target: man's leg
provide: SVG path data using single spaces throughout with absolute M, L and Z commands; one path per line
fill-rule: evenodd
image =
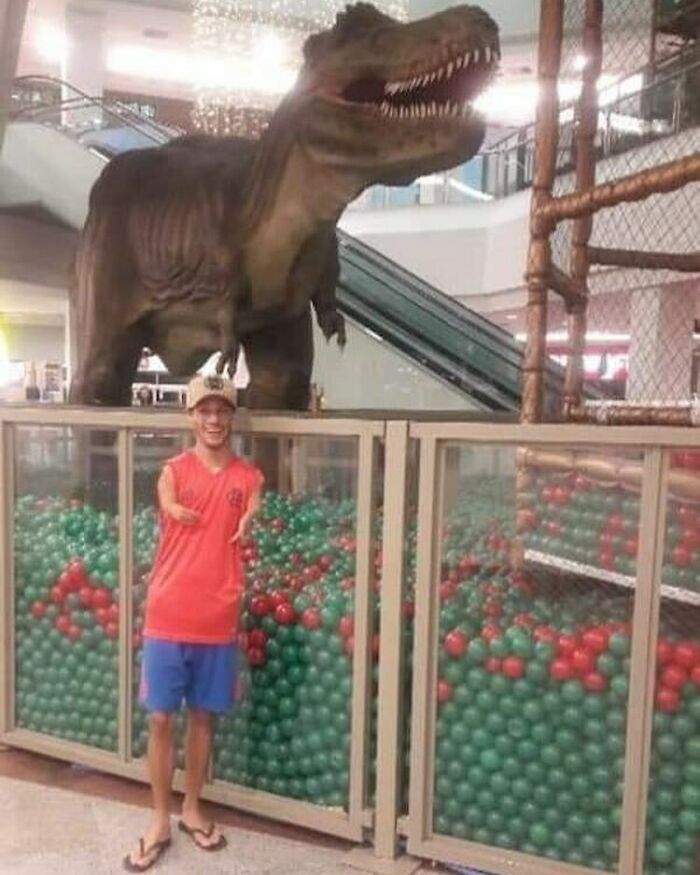
M 153 818 L 151 829 L 169 834 L 169 819 L 171 804 L 171 788 L 175 762 L 175 718 L 173 714 L 165 713 L 152 713 L 150 717 L 150 728 L 147 754 L 153 801 Z M 157 839 L 163 837 L 158 834 Z
M 140 841 L 138 847 L 129 854 L 127 860 L 135 869 L 145 869 L 162 851 L 162 843 L 170 838 L 171 785 L 175 767 L 175 713 L 180 707 L 184 693 L 185 679 L 180 644 L 146 638 L 144 645 L 140 697 L 149 712 L 149 734 L 147 752 L 147 760 L 152 792 L 153 810 L 150 824 Z
M 182 808 L 182 820 L 188 828 L 203 831 L 192 836 L 199 845 L 206 847 L 214 846 L 222 842 L 222 837 L 218 829 L 214 828 L 210 835 L 206 835 L 210 828 L 210 823 L 202 814 L 200 799 L 210 757 L 214 718 L 211 713 L 199 710 L 189 710 L 188 717 L 186 752 L 185 792 Z
M 160 843 L 170 838 L 170 821 L 171 787 L 175 761 L 174 740 L 175 719 L 173 714 L 162 712 L 150 713 L 147 758 L 153 803 L 153 811 L 150 824 L 144 835 L 138 848 L 131 852 L 129 859 L 132 864 L 139 868 L 147 866 L 159 853 Z
M 186 750 L 185 796 L 182 809 L 182 823 L 196 843 L 203 848 L 218 849 L 225 846 L 226 840 L 219 830 L 203 816 L 200 799 L 210 757 L 215 716 L 230 709 L 234 702 L 238 672 L 238 651 L 233 645 L 193 645 L 188 654 L 191 673 L 185 695 L 189 711 Z

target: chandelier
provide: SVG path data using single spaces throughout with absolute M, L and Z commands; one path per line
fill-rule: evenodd
M 302 60 L 302 45 L 309 34 L 332 26 L 337 13 L 344 10 L 348 0 L 193 0 L 193 34 L 198 73 L 195 85 L 195 101 L 192 115 L 195 126 L 206 133 L 222 135 L 259 136 L 282 97 L 293 85 Z M 407 0 L 373 0 L 376 8 L 400 20 L 405 20 Z

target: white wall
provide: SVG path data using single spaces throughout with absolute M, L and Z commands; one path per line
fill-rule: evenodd
M 18 204 L 25 204 L 37 199 L 35 190 L 29 185 L 4 163 L 0 163 L 0 207 L 12 206 Z
M 341 227 L 443 291 L 471 307 L 470 298 L 522 288 L 529 236 L 528 218 L 531 192 L 525 191 L 505 199 L 460 206 L 420 206 L 370 211 L 348 211 L 341 217 Z
M 24 122 L 14 122 L 7 126 L 2 154 L 2 161 L 12 174 L 28 189 L 36 193 L 36 199 L 42 201 L 47 209 L 78 229 L 83 226 L 87 213 L 89 192 L 105 162 L 60 132 L 36 123 Z
M 39 362 L 43 361 L 63 364 L 65 356 L 65 338 L 63 326 L 21 325 L 11 324 L 5 327 L 4 332 L 7 347 L 8 359 L 15 361 L 32 361 Z
M 0 276 L 0 313 L 14 313 L 37 314 L 62 317 L 65 312 L 67 300 L 67 290 L 62 288 L 37 285 L 4 278 Z

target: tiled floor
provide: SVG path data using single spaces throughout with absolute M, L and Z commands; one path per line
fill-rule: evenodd
M 122 779 L 78 769 L 51 759 L 17 751 L 0 752 L 0 875 L 108 875 L 122 871 L 121 860 L 144 829 L 147 818 L 148 791 L 145 787 Z M 228 809 L 212 805 L 208 812 L 224 827 L 230 846 L 219 854 L 207 854 L 194 848 L 187 838 L 178 832 L 173 818 L 173 844 L 163 859 L 152 871 L 186 875 L 292 875 L 352 875 L 352 871 L 341 863 L 349 847 L 341 842 L 235 813 Z
M 0 778 L 0 809 L 3 813 L 3 823 L 0 832 L 0 874 L 9 875 L 109 875 L 122 871 L 121 858 L 144 827 L 144 811 L 135 806 L 8 778 Z M 348 875 L 349 871 L 342 863 L 344 851 L 245 830 L 235 830 L 224 827 L 230 843 L 228 848 L 218 854 L 207 854 L 196 849 L 188 839 L 173 828 L 173 845 L 155 869 L 185 875 L 239 875 Z

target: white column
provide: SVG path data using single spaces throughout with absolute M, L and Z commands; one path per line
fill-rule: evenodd
M 68 387 L 72 378 L 72 362 L 71 358 L 72 348 L 72 336 L 71 311 L 69 302 L 66 302 L 64 308 L 64 361 L 66 376 L 66 382 Z
M 691 393 L 692 354 L 695 301 L 694 290 L 690 284 L 685 283 L 636 291 L 632 295 L 630 311 L 630 350 L 627 401 L 641 403 L 652 401 L 674 401 L 689 400 Z
M 430 175 L 422 181 L 418 182 L 419 190 L 419 203 L 422 205 L 432 205 L 440 202 L 440 198 L 438 192 L 438 188 L 441 188 L 440 195 L 442 194 L 442 187 L 437 183 L 441 176 L 444 178 L 446 174 L 440 174 L 436 173 Z
M 101 98 L 103 94 L 105 62 L 103 36 L 105 24 L 105 12 L 103 0 L 77 0 L 66 4 L 65 15 L 65 26 L 67 45 L 61 68 L 61 77 L 65 82 L 62 95 L 64 101 L 73 99 L 77 96 L 70 88 L 77 89 L 92 98 Z M 97 106 L 74 110 L 64 109 L 62 123 L 79 129 L 94 127 L 102 118 L 101 108 Z

